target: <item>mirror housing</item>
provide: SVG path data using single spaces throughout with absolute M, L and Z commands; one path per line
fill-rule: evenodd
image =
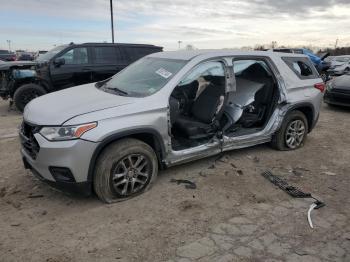
M 56 67 L 60 67 L 60 66 L 65 64 L 65 59 L 61 57 L 59 58 L 54 59 L 54 61 L 53 62 Z

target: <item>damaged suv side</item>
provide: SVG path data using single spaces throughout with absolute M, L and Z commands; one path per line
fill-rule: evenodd
M 54 186 L 88 194 L 94 191 L 101 200 L 108 203 L 129 198 L 147 190 L 155 180 L 159 169 L 217 154 L 224 151 L 270 142 L 274 148 L 281 150 L 292 150 L 301 147 L 304 143 L 307 135 L 317 122 L 324 89 L 324 85 L 316 70 L 309 59 L 303 55 L 268 52 L 211 51 L 181 51 L 156 53 L 139 60 L 108 80 L 76 87 L 40 97 L 29 103 L 24 112 L 24 119 L 20 135 L 22 143 L 22 153 L 25 166 L 42 179 Z

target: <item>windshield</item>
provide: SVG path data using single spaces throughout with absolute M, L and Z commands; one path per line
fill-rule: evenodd
M 132 64 L 119 73 L 112 77 L 112 79 L 105 83 L 101 88 L 105 91 L 118 93 L 124 95 L 139 97 L 148 96 L 160 90 L 185 64 L 187 62 L 182 60 L 165 59 L 145 57 Z
M 48 61 L 54 56 L 61 51 L 67 47 L 67 45 L 60 45 L 62 46 L 58 46 L 52 49 L 44 54 L 42 54 L 35 60 L 40 61 Z
M 350 61 L 350 57 L 338 57 L 340 58 L 336 58 L 335 61 L 340 62 L 349 62 Z

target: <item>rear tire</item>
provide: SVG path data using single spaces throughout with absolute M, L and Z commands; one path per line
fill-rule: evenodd
M 307 137 L 308 131 L 308 122 L 306 116 L 300 111 L 296 110 L 289 113 L 284 119 L 281 127 L 273 137 L 271 142 L 271 146 L 276 149 L 284 151 L 297 149 L 303 146 Z
M 149 189 L 156 179 L 158 171 L 158 159 L 153 149 L 148 144 L 136 139 L 126 138 L 113 143 L 106 147 L 99 156 L 97 160 L 93 182 L 94 190 L 99 199 L 106 203 L 111 203 L 126 200 L 142 193 Z
M 37 97 L 41 96 L 47 93 L 44 88 L 36 84 L 35 84 L 29 83 L 31 84 L 26 84 L 22 86 L 21 86 L 15 91 L 13 100 L 17 109 L 22 113 L 26 105 L 27 104 L 33 99 Z

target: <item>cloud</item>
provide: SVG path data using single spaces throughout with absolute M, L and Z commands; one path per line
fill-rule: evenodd
M 244 45 L 252 45 L 274 41 L 284 45 L 305 45 L 310 43 L 324 46 L 334 42 L 336 38 L 340 38 L 340 43 L 350 43 L 350 0 L 253 0 L 249 1 L 237 0 L 218 0 L 214 1 L 202 0 L 189 1 L 185 0 L 114 0 L 114 6 L 116 33 L 119 42 L 137 42 L 152 43 L 164 46 L 168 49 L 177 49 L 177 40 L 182 40 L 186 44 L 192 44 L 200 48 L 219 48 L 236 47 Z M 27 0 L 14 6 L 13 1 L 2 1 L 0 15 L 8 13 L 13 14 L 13 20 L 0 23 L 0 34 L 5 36 L 12 34 L 17 36 L 19 41 L 23 40 L 28 44 L 34 45 L 39 37 L 46 37 L 45 42 L 57 43 L 58 39 L 77 42 L 90 41 L 104 41 L 110 38 L 109 15 L 109 0 Z

